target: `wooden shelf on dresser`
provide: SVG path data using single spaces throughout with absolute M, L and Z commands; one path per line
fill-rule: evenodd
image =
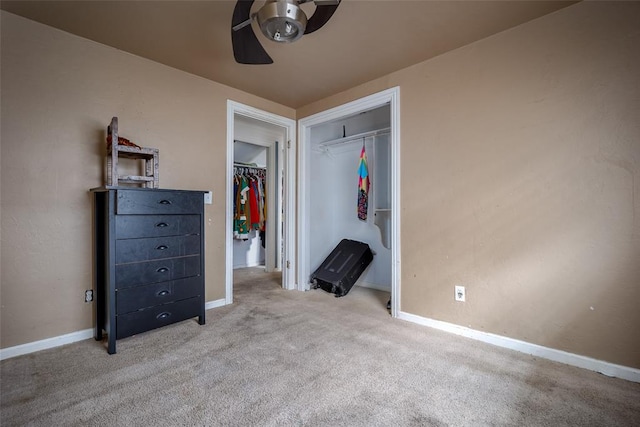
M 90 190 L 94 193 L 94 227 L 95 263 L 94 267 L 95 311 L 95 340 L 102 340 L 104 331 L 107 335 L 107 349 L 109 354 L 116 353 L 116 340 L 198 316 L 199 325 L 205 324 L 204 291 L 204 191 L 195 191 L 124 187 L 102 187 Z

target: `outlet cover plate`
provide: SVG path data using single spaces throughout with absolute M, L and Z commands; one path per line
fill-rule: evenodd
M 464 286 L 457 286 L 456 284 L 455 289 L 455 300 L 461 302 L 465 302 L 466 300 L 466 291 Z

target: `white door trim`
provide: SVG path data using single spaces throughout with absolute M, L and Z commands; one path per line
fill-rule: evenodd
M 308 187 L 310 183 L 310 137 L 311 127 L 333 120 L 390 104 L 391 172 L 391 237 L 392 281 L 391 285 L 392 305 L 392 316 L 397 317 L 400 312 L 400 266 L 400 250 L 401 246 L 400 237 L 400 101 L 400 87 L 395 87 L 298 120 L 298 136 L 300 143 L 298 153 L 298 214 L 297 218 L 298 230 L 298 276 L 297 281 L 299 291 L 309 290 L 309 279 L 311 272 L 309 262 L 309 243 L 308 239 L 310 234 L 309 214 L 310 198 Z
M 294 265 L 295 233 L 295 224 L 291 219 L 295 218 L 295 181 L 291 178 L 295 177 L 295 170 L 296 124 L 295 120 L 274 114 L 227 99 L 227 151 L 225 229 L 225 304 L 233 303 L 233 237 L 232 233 L 233 221 L 233 164 L 234 152 L 233 148 L 234 140 L 234 118 L 236 114 L 286 128 L 286 141 L 283 141 L 284 156 L 284 182 L 283 219 L 285 226 L 283 234 L 284 252 L 282 261 L 283 283 L 284 289 L 295 289 L 295 284 Z

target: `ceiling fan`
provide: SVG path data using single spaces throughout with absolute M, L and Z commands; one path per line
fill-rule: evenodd
M 231 26 L 233 51 L 236 62 L 243 64 L 270 64 L 274 62 L 261 45 L 250 24 L 256 18 L 263 35 L 274 42 L 289 43 L 297 40 L 305 34 L 309 34 L 319 29 L 327 23 L 339 5 L 341 0 L 269 0 L 256 12 L 251 15 L 251 10 L 254 0 L 238 0 L 234 9 Z M 309 19 L 299 5 L 311 1 L 316 4 L 316 10 Z

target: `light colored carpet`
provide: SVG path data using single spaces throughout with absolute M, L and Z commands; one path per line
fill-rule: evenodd
M 536 358 L 391 318 L 386 309 L 388 294 L 356 287 L 346 297 L 337 299 L 319 289 L 304 293 L 279 289 L 278 276 L 261 274 L 258 269 L 236 270 L 235 304 L 207 311 L 207 324 L 200 327 L 194 319 L 118 341 L 116 355 L 108 355 L 103 343 L 89 340 L 1 362 L 1 426 L 33 425 L 52 426 L 98 425 L 148 426 L 377 426 L 475 426 L 492 425 L 513 426 L 534 425 L 557 426 L 631 426 L 640 424 L 640 384 L 606 377 L 592 372 Z

